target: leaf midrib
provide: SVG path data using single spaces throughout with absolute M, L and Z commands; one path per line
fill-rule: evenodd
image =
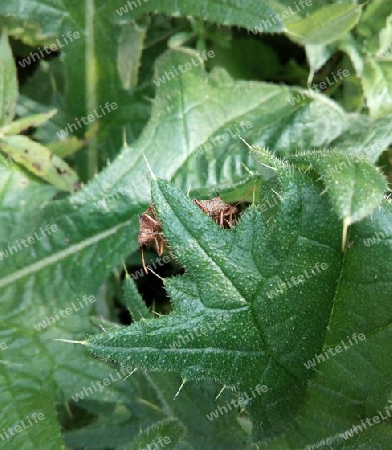
M 29 276 L 38 272 L 65 259 L 70 256 L 76 254 L 89 247 L 103 240 L 116 233 L 120 229 L 132 223 L 132 219 L 130 219 L 106 230 L 90 237 L 82 241 L 72 245 L 65 249 L 44 258 L 10 274 L 3 278 L 0 278 L 0 289 L 22 278 Z

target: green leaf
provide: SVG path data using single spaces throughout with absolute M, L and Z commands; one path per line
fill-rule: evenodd
M 375 371 L 369 365 L 364 376 L 379 376 L 380 362 L 385 360 L 382 352 L 375 351 L 381 344 L 377 337 L 368 334 L 391 321 L 390 314 L 385 317 L 385 306 L 389 296 L 382 279 L 373 286 L 368 283 L 384 266 L 367 275 L 357 273 L 353 282 L 352 277 L 358 270 L 357 261 L 374 259 L 363 242 L 366 234 L 385 227 L 385 233 L 376 237 L 373 247 L 390 246 L 391 230 L 387 231 L 388 217 L 392 212 L 391 205 L 385 202 L 373 218 L 352 227 L 351 235 L 355 241 L 343 266 L 338 245 L 339 225 L 331 219 L 327 204 L 312 183 L 282 166 L 278 171 L 284 187 L 280 214 L 271 230 L 267 231 L 258 210 L 251 207 L 234 230 L 221 230 L 173 187 L 161 181 L 153 182 L 154 203 L 164 224 L 164 233 L 187 272 L 185 276 L 164 280 L 174 305 L 174 313 L 158 320 L 149 320 L 120 330 L 90 337 L 88 345 L 94 353 L 111 360 L 132 363 L 143 369 L 179 371 L 185 379 L 212 378 L 255 396 L 248 407 L 256 424 L 262 423 L 263 436 L 278 432 L 281 421 L 287 425 L 287 411 L 295 415 L 302 396 L 310 397 L 296 424 L 295 439 L 288 434 L 289 448 L 312 443 L 334 431 L 343 431 L 359 421 L 357 409 L 364 406 L 351 407 L 352 375 L 361 360 L 372 358 L 379 369 Z M 321 381 L 313 380 L 307 392 L 304 383 L 312 373 L 304 364 L 322 351 L 321 337 L 327 333 L 326 347 L 336 347 L 344 339 L 349 348 L 356 345 L 346 337 L 356 332 L 366 335 L 366 343 L 327 360 L 316 372 Z M 373 386 L 373 405 L 368 405 L 370 411 L 381 407 L 386 398 L 376 392 L 384 391 L 391 369 L 387 365 L 382 380 Z M 254 390 L 259 382 L 267 385 L 274 377 L 274 392 L 269 391 L 258 398 Z M 367 301 L 361 306 L 356 304 L 355 289 L 359 292 L 368 285 Z M 363 392 L 362 406 L 368 401 L 367 383 L 359 380 L 355 387 Z M 342 404 L 342 394 L 347 398 L 345 411 L 336 415 L 336 408 Z M 380 339 L 389 339 L 388 328 L 378 334 Z M 326 409 L 331 391 L 336 392 L 330 408 Z M 299 273 L 307 280 L 293 285 Z M 340 364 L 349 364 L 350 370 L 339 371 Z M 329 266 L 325 272 L 319 268 L 321 261 Z M 216 320 L 223 311 L 229 320 Z M 323 416 L 324 420 L 319 420 L 312 426 L 310 421 Z M 320 383 L 329 387 L 320 392 Z M 369 267 L 369 263 L 360 263 L 360 267 Z M 319 423 L 330 424 L 320 429 Z M 292 285 L 286 286 L 291 275 Z M 338 292 L 335 284 L 340 277 Z M 298 348 L 298 335 L 302 337 Z M 365 354 L 358 359 L 358 352 Z
M 177 17 L 185 17 L 190 16 L 225 25 L 233 25 L 252 28 L 261 24 L 263 20 L 280 12 L 288 9 L 284 1 L 267 0 L 262 3 L 250 3 L 246 0 L 236 0 L 233 4 L 228 4 L 223 8 L 220 0 L 211 0 L 206 4 L 193 2 L 189 0 L 182 0 L 174 4 L 169 0 L 151 0 L 147 2 L 139 0 L 129 4 L 123 0 L 103 2 L 99 9 L 102 16 L 113 17 L 120 21 L 129 17 L 133 19 L 150 12 L 162 13 Z M 68 17 L 70 11 L 74 11 L 79 7 L 69 0 L 60 4 L 54 0 L 43 3 L 36 0 L 23 0 L 23 9 L 18 8 L 12 0 L 7 0 L 0 5 L 0 16 L 4 16 L 4 20 L 11 28 L 13 36 L 26 39 L 26 43 L 42 44 L 57 35 L 65 23 L 73 22 L 73 17 Z M 277 20 L 271 26 L 269 31 L 280 31 L 284 28 L 282 23 Z M 29 26 L 26 34 L 22 34 L 20 25 L 27 22 Z M 31 28 L 34 24 L 36 32 L 32 33 Z
M 47 143 L 46 146 L 52 154 L 57 156 L 61 158 L 64 158 L 78 151 L 83 147 L 85 142 L 82 140 L 78 140 L 75 136 L 70 138 L 61 140 Z
M 392 61 L 377 61 L 371 58 L 368 58 L 364 66 L 364 70 L 362 80 L 366 101 L 372 117 L 379 118 L 392 113 L 392 93 L 391 89 L 392 77 Z
M 182 424 L 186 429 L 186 439 L 190 449 L 202 448 L 208 450 L 235 450 L 250 445 L 250 433 L 243 428 L 237 419 L 238 411 L 234 408 L 229 409 L 227 406 L 236 396 L 233 392 L 227 389 L 222 392 L 222 388 L 209 381 L 181 383 L 181 379 L 178 375 L 171 373 L 150 373 L 145 375 L 150 384 L 155 387 L 162 402 L 162 407 L 170 410 L 171 414 L 180 419 Z M 217 408 L 223 405 L 228 411 L 216 419 Z
M 361 44 L 350 34 L 339 40 L 338 45 L 339 50 L 345 52 L 350 58 L 351 62 L 355 69 L 357 76 L 361 77 L 363 73 L 363 67 L 365 61 L 363 57 L 363 49 Z
M 356 222 L 371 214 L 374 209 L 381 204 L 387 185 L 384 176 L 371 164 L 364 160 L 357 157 L 345 155 L 335 151 L 330 152 L 311 152 L 290 156 L 287 161 L 298 167 L 312 168 L 319 174 L 325 185 L 325 189 L 332 204 L 336 214 L 348 224 Z
M 0 138 L 0 149 L 8 155 L 12 155 L 12 158 L 36 175 L 52 184 L 61 190 L 70 191 L 74 191 L 80 186 L 77 174 L 71 169 L 65 161 L 55 155 L 51 155 L 47 148 L 25 136 L 6 135 Z
M 15 110 L 18 93 L 16 73 L 16 69 L 10 46 L 8 42 L 7 29 L 3 27 L 0 42 L 0 126 L 7 125 L 11 122 L 15 114 Z
M 53 406 L 53 400 L 51 395 L 53 381 L 46 382 L 45 377 L 31 373 L 32 364 L 27 374 L 20 356 L 29 357 L 29 347 L 22 351 L 17 345 L 23 335 L 19 335 L 9 328 L 6 333 L 2 332 L 2 338 L 10 342 L 0 363 L 0 394 L 3 404 L 0 420 L 1 431 L 0 436 L 2 448 L 7 448 L 33 450 L 42 447 L 42 442 L 49 448 L 55 448 L 61 450 L 66 449 L 60 434 L 60 427 Z M 46 366 L 44 358 L 40 355 L 34 354 L 35 364 L 42 364 L 42 368 Z M 12 388 L 6 372 L 13 374 L 19 385 Z M 15 403 L 15 394 L 23 398 L 23 402 Z M 12 352 L 15 356 L 18 352 L 17 363 L 14 357 L 10 358 L 6 355 Z M 26 345 L 26 336 L 23 341 Z M 40 399 L 38 404 L 36 398 Z
M 49 45 L 54 42 L 54 38 L 59 32 L 62 20 L 66 18 L 66 10 L 60 8 L 56 1 L 50 0 L 45 3 L 34 0 L 32 2 L 23 0 L 20 6 L 9 0 L 5 0 L 0 7 L 0 25 L 8 27 L 10 36 L 16 39 L 20 39 L 28 45 L 40 45 L 44 44 Z
M 171 402 L 174 394 L 173 388 L 180 385 L 180 379 L 173 374 L 162 373 L 145 375 L 147 383 L 155 389 L 161 400 L 163 406 L 167 409 L 169 408 L 176 417 L 180 417 L 182 426 L 186 428 L 187 441 L 195 448 L 199 447 L 224 450 L 230 449 L 237 450 L 239 446 L 248 441 L 248 437 L 234 419 L 236 413 L 234 409 L 219 420 L 214 420 L 214 415 L 217 405 L 214 399 L 219 393 L 219 403 L 229 403 L 234 395 L 228 392 L 223 393 L 210 382 L 198 383 L 186 383 L 176 395 L 175 402 Z M 148 311 L 144 302 L 137 290 L 134 281 L 127 275 L 123 283 L 124 295 L 124 303 L 128 307 L 135 322 L 149 318 L 153 318 L 153 314 Z M 227 427 L 230 427 L 230 434 L 227 434 Z M 193 420 L 195 416 L 199 418 L 198 421 Z M 205 443 L 208 435 L 208 445 Z
M 150 317 L 150 313 L 147 308 L 145 303 L 139 293 L 135 284 L 135 283 L 127 272 L 123 285 L 123 300 L 126 306 L 130 312 L 132 317 L 135 322 Z
M 118 55 L 118 60 L 117 64 L 118 68 L 118 73 L 122 84 L 122 88 L 125 90 L 135 87 L 138 83 L 138 77 L 139 67 L 141 64 L 141 59 L 144 42 L 148 26 L 135 23 L 127 23 L 123 25 L 121 35 L 119 40 Z
M 88 345 L 95 355 L 119 362 L 129 362 L 144 370 L 180 371 L 185 380 L 210 378 L 225 385 L 235 386 L 238 394 L 247 392 L 250 413 L 255 421 L 256 433 L 263 432 L 266 436 L 280 432 L 282 416 L 295 415 L 308 375 L 301 362 L 307 354 L 313 354 L 320 345 L 320 332 L 329 317 L 333 292 L 330 288 L 339 270 L 340 252 L 337 237 L 337 225 L 329 217 L 327 205 L 322 205 L 317 191 L 299 177 L 294 180 L 286 179 L 287 196 L 283 200 L 285 214 L 280 216 L 274 230 L 267 231 L 260 212 L 255 208 L 250 208 L 233 231 L 221 230 L 191 202 L 176 189 L 162 181 L 153 182 L 153 200 L 164 226 L 164 235 L 188 274 L 182 277 L 166 279 L 165 286 L 173 301 L 174 313 L 157 320 L 149 320 L 118 331 L 90 337 Z M 281 281 L 310 270 L 321 262 L 325 263 L 330 270 L 321 270 L 302 285 L 278 292 Z M 304 239 L 298 240 L 298 222 L 309 224 L 300 232 Z M 273 391 L 260 392 L 262 385 L 274 386 Z M 290 199 L 289 187 L 292 182 L 296 199 Z M 295 342 L 298 335 L 305 336 L 300 348 Z M 302 196 L 306 197 L 306 211 L 301 211 Z M 271 303 L 270 295 L 274 300 L 273 318 L 269 310 Z M 312 292 L 316 288 L 320 293 L 316 302 Z M 305 309 L 293 311 L 299 301 Z M 313 326 L 309 328 L 309 314 L 312 314 Z M 301 262 L 295 257 L 301 253 Z M 326 227 L 319 227 L 326 221 Z
M 56 110 L 53 110 L 43 114 L 39 114 L 31 116 L 18 120 L 16 120 L 0 128 L 0 137 L 7 135 L 17 135 L 31 127 L 36 127 L 44 123 L 56 114 Z
M 180 440 L 184 435 L 184 430 L 180 423 L 175 420 L 167 420 L 155 424 L 152 426 L 140 432 L 131 445 L 127 446 L 124 450 L 139 450 L 146 447 L 147 448 L 155 446 L 157 447 L 161 446 L 169 450 L 174 450 Z
M 185 190 L 191 187 L 219 184 L 231 179 L 245 177 L 248 173 L 241 163 L 249 167 L 251 163 L 246 147 L 239 143 L 237 132 L 248 142 L 253 143 L 256 139 L 264 140 L 270 147 L 288 149 L 297 146 L 323 145 L 343 131 L 345 120 L 343 110 L 337 116 L 335 107 L 320 98 L 308 100 L 313 104 L 291 110 L 287 108 L 291 97 L 296 91 L 264 83 L 236 82 L 223 71 L 217 70 L 207 77 L 201 67 L 196 67 L 183 75 L 161 84 L 157 90 L 157 99 L 151 121 L 137 145 L 122 155 L 128 160 L 139 159 L 135 172 L 144 171 L 144 163 L 141 154 L 145 154 L 148 160 L 154 158 L 153 171 L 159 175 L 168 178 L 174 177 L 175 182 Z M 183 50 L 167 52 L 158 62 L 156 71 L 159 78 L 174 67 L 187 64 L 196 57 L 195 53 Z M 177 167 L 170 163 L 167 157 L 153 157 L 160 152 L 150 143 L 156 140 L 170 151 L 180 155 Z M 203 109 L 208 110 L 210 115 L 200 115 L 198 109 L 187 109 L 195 96 L 204 104 Z M 326 131 L 321 140 L 319 135 L 316 141 L 312 133 L 313 124 L 318 121 L 323 122 Z M 140 181 L 137 195 L 148 191 L 147 183 Z M 158 129 L 159 138 L 156 133 L 156 124 L 162 116 L 161 111 L 165 111 L 166 118 Z M 114 174 L 121 169 L 121 160 L 110 167 Z M 217 107 L 216 98 L 228 104 L 224 111 Z M 186 111 L 186 122 L 178 116 L 177 111 Z M 184 127 L 188 130 L 186 142 L 181 138 Z M 326 114 L 330 120 L 325 127 Z M 197 132 L 193 126 L 194 122 L 198 124 Z
M 289 37 L 295 41 L 303 45 L 326 45 L 336 41 L 354 27 L 361 17 L 362 9 L 354 4 L 332 4 L 323 7 L 299 21 L 287 25 L 285 30 Z
M 366 4 L 365 5 L 364 12 L 358 25 L 356 28 L 356 32 L 362 39 L 363 45 L 367 53 L 374 55 L 377 51 L 380 45 L 382 46 L 384 43 L 378 40 L 381 36 L 381 32 L 386 25 L 386 19 L 391 13 L 391 3 L 387 0 L 374 0 Z
M 327 60 L 331 57 L 332 51 L 328 46 L 324 45 L 306 45 L 305 48 L 307 57 L 312 74 L 317 71 L 325 64 Z
M 197 53 L 188 49 L 179 49 L 166 52 L 157 62 L 155 80 L 158 85 L 151 119 L 140 138 L 134 145 L 125 147 L 119 158 L 113 162 L 103 174 L 98 184 L 104 184 L 107 196 L 127 186 L 129 194 L 145 205 L 149 204 L 149 186 L 143 154 L 148 159 L 156 176 L 172 180 L 185 191 L 201 187 L 216 186 L 227 188 L 234 182 L 244 180 L 248 175 L 247 167 L 252 167 L 252 161 L 246 146 L 240 141 L 238 134 L 251 145 L 263 145 L 283 154 L 289 154 L 303 148 L 324 148 L 328 146 L 346 147 L 348 152 L 357 153 L 364 151 L 370 160 L 375 161 L 392 140 L 389 119 L 370 120 L 366 115 L 348 115 L 335 103 L 325 96 L 312 93 L 303 96 L 301 90 L 257 82 L 235 81 L 224 70 L 214 70 L 208 75 L 200 65 L 167 81 L 165 74 L 177 67 L 197 61 Z M 115 179 L 121 179 L 121 184 L 114 183 Z M 194 102 L 201 106 L 192 109 Z M 133 175 L 129 175 L 131 168 Z
M 52 0 L 45 6 L 34 0 L 24 3 L 23 9 L 18 8 L 11 2 L 0 5 L 0 16 L 4 15 L 6 21 L 12 21 L 16 16 L 37 28 L 35 46 L 50 45 L 56 36 L 63 44 L 65 34 L 71 30 L 80 33 L 80 38 L 64 46 L 61 50 L 64 63 L 61 69 L 61 78 L 54 83 L 51 77 L 36 76 L 26 89 L 31 93 L 31 97 L 42 101 L 42 86 L 55 86 L 65 97 L 63 102 L 55 101 L 58 97 L 53 95 L 47 107 L 59 109 L 58 117 L 62 119 L 60 130 L 75 122 L 75 118 L 87 117 L 109 100 L 118 104 L 118 111 L 110 114 L 93 124 L 98 127 L 98 137 L 87 142 L 88 148 L 76 155 L 75 169 L 83 181 L 90 179 L 110 160 L 114 159 L 122 143 L 125 127 L 128 142 L 132 142 L 138 135 L 146 123 L 150 109 L 150 105 L 146 98 L 152 96 L 151 90 L 141 87 L 130 93 L 131 97 L 124 95 L 122 82 L 125 71 L 129 73 L 129 67 L 124 69 L 122 63 L 119 74 L 119 53 L 113 51 L 113 42 L 120 41 L 124 36 L 120 24 L 129 23 L 149 12 L 160 12 L 175 16 L 190 16 L 225 24 L 252 27 L 259 25 L 264 19 L 274 15 L 280 9 L 287 9 L 286 5 L 271 1 L 265 4 L 249 5 L 246 0 L 239 0 L 233 5 L 222 8 L 219 1 L 208 2 L 207 6 L 195 4 L 188 0 L 183 0 L 175 5 L 170 1 L 149 0 L 131 8 L 123 0 L 107 1 L 98 8 L 87 8 L 87 4 L 68 1 L 60 5 Z M 83 139 L 87 128 L 83 126 L 75 132 L 78 138 Z M 284 25 L 278 21 L 268 31 L 282 30 Z M 49 66 L 56 65 L 56 59 L 49 62 Z M 20 33 L 12 35 L 21 38 Z M 126 48 L 120 44 L 120 50 Z
M 351 123 L 346 132 L 341 134 L 337 139 L 333 141 L 331 148 L 336 148 L 346 154 L 364 157 L 369 161 L 375 163 L 384 150 L 390 145 L 392 136 L 386 125 L 392 120 L 392 114 L 376 120 L 372 120 L 368 116 L 362 115 L 361 116 L 351 115 Z
M 11 156 L 4 158 L 0 155 L 0 184 L 1 200 L 0 204 L 2 210 L 7 212 L 9 220 L 4 221 L 3 225 L 5 233 L 12 233 L 12 225 L 11 218 L 15 216 L 19 217 L 20 211 L 23 210 L 25 214 L 35 211 L 45 203 L 50 201 L 57 192 L 55 188 L 48 184 L 44 184 L 38 179 L 23 170 Z
M 2 195 L 4 202 L 2 211 L 7 218 L 2 229 L 0 248 L 2 269 L 0 278 L 2 311 L 1 342 L 6 342 L 7 348 L 1 355 L 1 398 L 10 399 L 0 415 L 1 429 L 13 426 L 16 421 L 35 411 L 43 412 L 48 419 L 31 428 L 34 438 L 28 432 L 19 434 L 17 448 L 40 448 L 45 441 L 54 448 L 64 448 L 53 421 L 55 416 L 54 405 L 58 401 L 66 402 L 85 388 L 91 389 L 91 384 L 108 377 L 110 373 L 116 374 L 113 368 L 93 362 L 86 352 L 72 345 L 56 342 L 54 338 L 66 338 L 81 339 L 89 329 L 87 317 L 94 303 L 78 303 L 85 295 L 89 296 L 95 293 L 109 269 L 129 252 L 129 215 L 135 217 L 133 206 L 125 205 L 128 211 L 118 223 L 121 213 L 95 221 L 97 210 L 92 208 L 89 213 L 80 211 L 76 213 L 69 201 L 47 203 L 44 187 L 34 180 L 24 184 L 30 188 L 23 196 L 18 192 L 16 180 L 8 179 L 8 186 L 15 187 L 13 199 L 6 190 Z M 125 398 L 125 392 L 129 393 L 125 386 L 119 390 L 120 382 L 108 387 L 102 393 L 98 388 L 94 395 L 101 401 Z M 28 203 L 30 189 L 34 194 L 31 203 L 22 208 L 18 201 L 18 209 L 14 211 L 17 192 Z M 105 254 L 112 254 L 103 264 L 96 252 L 97 247 Z M 135 434 L 141 423 L 135 407 Z M 42 280 L 53 280 L 41 292 Z M 86 264 L 82 272 L 80 264 Z M 62 279 L 58 284 L 54 279 Z
M 387 410 L 392 417 L 390 402 L 392 363 L 389 357 L 390 352 L 392 312 L 390 306 L 390 287 L 392 280 L 389 272 L 392 265 L 392 206 L 390 201 L 384 200 L 371 216 L 353 225 L 350 230 L 348 238 L 350 244 L 345 254 L 344 262 L 334 296 L 334 306 L 328 322 L 323 349 L 316 353 L 307 361 L 303 361 L 313 373 L 312 380 L 294 426 L 287 435 L 279 441 L 276 448 L 300 448 L 318 443 L 323 439 L 332 438 L 331 447 L 346 449 L 367 448 L 384 448 L 383 444 L 390 439 L 390 432 L 385 429 L 389 422 Z M 350 431 L 352 438 L 339 436 Z M 360 425 L 356 432 L 352 427 Z M 372 422 L 377 415 L 377 422 Z M 374 434 L 371 430 L 378 430 Z
M 382 59 L 386 58 L 390 59 L 392 51 L 392 14 L 389 14 L 386 20 L 386 26 L 380 31 L 379 38 L 379 46 L 377 50 L 376 57 Z
M 159 159 L 153 169 L 159 175 L 170 179 L 174 171 L 174 181 L 185 190 L 207 185 L 229 184 L 233 178 L 240 179 L 247 175 L 243 164 L 248 167 L 252 165 L 245 147 L 238 144 L 237 132 L 250 144 L 259 144 L 285 151 L 329 145 L 334 138 L 345 136 L 348 131 L 346 125 L 350 118 L 350 123 L 355 129 L 355 118 L 347 117 L 337 105 L 321 97 L 305 99 L 302 103 L 294 102 L 295 108 L 287 108 L 291 97 L 299 97 L 298 91 L 265 83 L 238 82 L 233 90 L 233 79 L 218 69 L 207 77 L 201 65 L 158 87 L 156 95 L 161 100 L 154 103 L 154 111 L 150 125 L 146 127 L 143 137 L 129 152 L 124 152 L 122 157 L 131 160 L 138 159 L 135 172 L 144 172 L 144 163 L 140 153 L 145 153 L 149 161 L 162 145 L 177 154 L 182 153 L 182 162 L 173 170 L 168 167 L 169 174 L 165 169 L 170 158 Z M 111 148 L 113 148 L 112 135 L 119 143 L 125 125 L 130 136 L 136 133 L 129 128 L 135 123 L 127 108 L 113 83 L 113 76 L 106 80 L 107 70 L 97 72 L 101 78 L 99 85 L 105 87 L 95 92 L 95 98 L 104 104 L 109 96 L 117 101 L 124 112 L 120 116 L 128 118 L 124 121 L 114 116 L 100 119 L 98 145 L 103 152 L 92 152 L 94 159 L 98 154 L 106 159 L 106 138 L 111 135 Z M 77 41 L 69 55 L 65 52 L 67 83 L 70 95 L 69 102 L 74 110 L 67 110 L 63 118 L 63 126 L 90 112 L 84 103 L 72 101 L 74 97 L 82 98 L 84 94 L 76 94 L 85 85 L 80 81 L 86 71 L 82 68 L 83 75 L 74 70 L 81 67 L 80 60 L 86 56 L 81 38 Z M 186 64 L 196 57 L 195 53 L 177 50 L 168 52 L 157 61 L 156 72 L 159 77 L 181 64 Z M 157 127 L 163 131 L 156 135 L 157 119 L 166 108 L 171 108 L 171 115 L 165 110 L 165 116 L 176 125 L 176 134 L 180 139 L 171 139 L 172 135 L 168 127 Z M 187 108 L 196 94 L 214 120 L 196 110 Z M 139 188 L 134 194 L 139 198 L 144 195 L 144 202 L 148 202 L 148 182 L 138 179 Z M 187 140 L 182 140 L 183 120 L 175 114 L 177 108 L 181 111 L 187 111 L 186 118 Z M 226 102 L 225 114 L 213 99 L 217 97 Z M 112 169 L 113 173 L 124 170 L 120 161 Z M 118 62 L 101 61 L 100 68 Z M 50 79 L 40 80 L 40 84 L 50 85 Z M 158 146 L 150 145 L 151 138 L 159 142 Z M 79 175 L 84 179 L 85 163 Z M 195 122 L 199 123 L 197 131 L 193 132 Z M 139 115 L 140 107 L 131 109 Z M 108 175 L 108 191 L 112 190 Z M 315 127 L 324 133 L 314 133 Z M 359 122 L 363 120 L 362 116 L 357 116 Z M 38 87 L 33 86 L 34 91 L 38 92 Z M 184 104 L 183 98 L 190 100 Z M 373 123 L 367 127 L 374 129 Z M 86 163 L 86 154 L 82 158 Z M 99 33 L 101 38 L 106 33 Z M 118 152 L 118 146 L 113 151 Z

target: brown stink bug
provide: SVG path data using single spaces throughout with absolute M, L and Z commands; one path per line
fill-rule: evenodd
M 201 200 L 193 199 L 194 203 L 205 213 L 209 215 L 221 228 L 231 228 L 233 223 L 233 217 L 238 211 L 236 207 L 226 203 L 222 199 L 217 192 L 216 195 L 213 199 L 209 200 Z
M 160 257 L 162 254 L 165 241 L 162 235 L 162 229 L 161 227 L 162 223 L 156 216 L 153 203 L 152 205 L 151 203 L 147 210 L 142 214 L 138 216 L 140 229 L 139 230 L 138 239 L 138 243 L 141 247 L 142 255 L 142 265 L 146 274 L 147 270 L 144 257 L 143 246 L 154 245 L 157 252 Z

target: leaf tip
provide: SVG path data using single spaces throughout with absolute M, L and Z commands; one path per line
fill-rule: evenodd
M 348 227 L 350 226 L 351 222 L 351 217 L 348 216 L 343 219 L 342 242 L 342 252 L 344 252 L 346 247 L 347 239 L 347 235 Z
M 144 153 L 143 156 L 145 160 L 147 167 L 150 173 L 153 180 L 157 180 L 157 177 L 156 176 L 152 170 L 152 169 Z
M 187 379 L 183 379 L 182 383 L 179 388 L 173 399 L 174 401 L 176 398 L 179 394 L 182 389 L 187 381 Z
M 88 345 L 88 341 L 84 340 L 86 341 L 79 341 L 66 339 L 56 338 L 58 339 L 54 339 L 52 340 L 59 341 L 69 343 L 75 343 L 84 345 Z

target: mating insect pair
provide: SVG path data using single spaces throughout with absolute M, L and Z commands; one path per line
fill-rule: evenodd
M 153 203 L 148 208 L 143 214 L 139 216 L 139 222 L 140 228 L 138 236 L 138 243 L 141 247 L 142 255 L 142 263 L 144 271 L 147 273 L 147 269 L 144 258 L 143 246 L 154 245 L 159 257 L 161 256 L 166 242 L 162 234 L 161 221 L 157 218 Z M 210 200 L 200 200 L 194 199 L 193 201 L 203 212 L 207 214 L 222 228 L 231 228 L 233 224 L 233 217 L 238 212 L 237 208 L 226 203 L 221 199 L 218 193 L 216 193 L 216 197 Z

